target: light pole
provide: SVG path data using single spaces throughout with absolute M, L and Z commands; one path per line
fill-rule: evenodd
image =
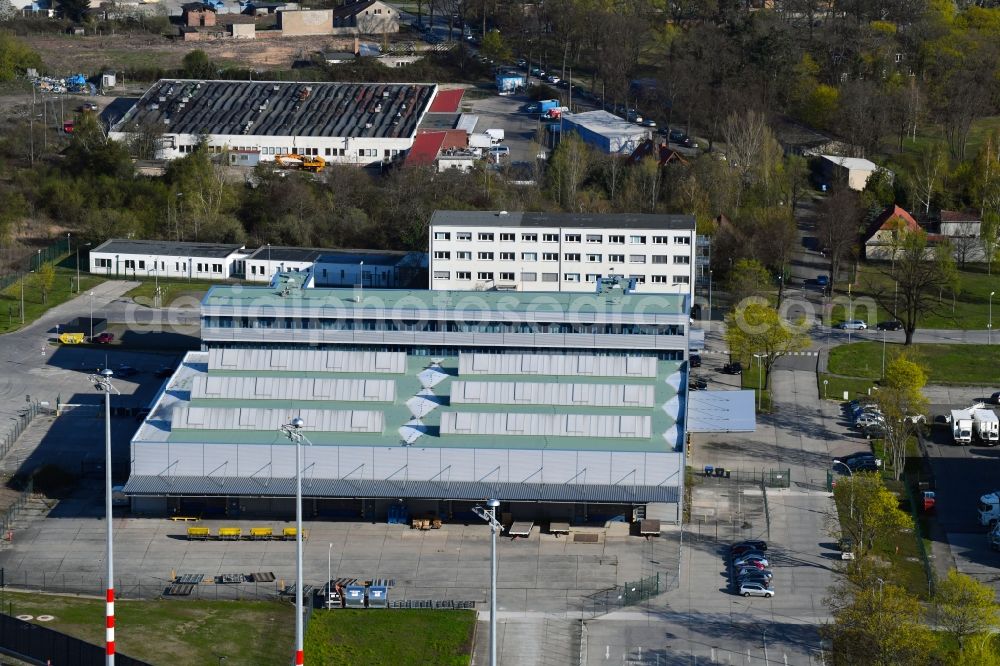
M 761 411 L 762 387 L 762 358 L 766 355 L 762 353 L 754 353 L 753 356 L 757 360 L 758 364 L 758 403 L 757 408 L 758 412 Z
M 883 340 L 882 353 L 882 379 L 885 380 L 885 370 L 886 348 L 886 329 L 883 328 L 882 333 Z
M 712 296 L 713 292 L 712 277 L 713 274 L 711 268 L 709 271 L 709 288 L 708 311 L 708 318 L 709 326 L 711 326 L 712 314 Z
M 360 261 L 359 274 L 359 304 L 363 298 L 364 266 L 364 260 Z
M 80 259 L 79 254 L 81 246 L 78 245 L 76 252 L 76 293 L 79 293 L 80 289 Z M 89 246 L 92 244 L 89 242 L 83 245 L 85 246 Z
M 769 663 L 767 648 L 766 637 L 766 627 L 762 627 L 762 637 L 764 656 L 764 662 L 765 666 Z
M 93 319 L 94 317 L 94 293 L 92 290 L 89 295 L 90 295 L 90 336 L 91 340 L 93 339 L 94 329 Z
M 497 666 L 496 625 L 496 601 L 497 579 L 497 563 L 496 552 L 497 534 L 501 526 L 496 517 L 496 510 L 500 503 L 498 499 L 490 499 L 486 502 L 488 509 L 484 509 L 477 505 L 472 510 L 481 518 L 490 524 L 491 530 L 491 582 L 490 605 L 490 629 L 489 636 L 490 666 Z
M 992 316 L 992 299 L 995 294 L 995 291 L 991 291 L 989 298 L 989 319 L 987 328 L 988 330 L 988 344 L 991 344 Z
M 111 423 L 110 400 L 112 392 L 118 393 L 117 389 L 112 385 L 111 380 L 114 372 L 109 369 L 105 369 L 98 375 L 91 376 L 92 381 L 97 389 L 105 393 L 105 499 L 107 550 L 106 629 L 106 666 L 113 666 L 115 659 L 115 628 L 113 568 L 112 481 L 111 434 Z
M 331 541 L 329 545 L 328 554 L 328 576 L 327 593 L 326 606 L 328 610 L 332 607 L 330 601 L 332 590 L 332 551 L 333 545 Z
M 823 382 L 824 388 L 824 400 L 827 399 L 827 390 L 828 380 L 824 378 Z
M 305 436 L 302 429 L 306 423 L 299 417 L 294 417 L 288 424 L 282 425 L 280 429 L 295 445 L 296 486 L 296 588 L 295 592 L 296 604 L 296 621 L 295 630 L 296 646 L 295 665 L 300 666 L 304 664 L 303 641 L 303 586 L 302 543 L 302 510 L 301 487 L 301 441 Z
M 270 283 L 271 275 L 271 245 L 269 242 L 267 245 L 267 279 Z

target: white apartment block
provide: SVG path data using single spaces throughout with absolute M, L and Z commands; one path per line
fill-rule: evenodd
M 435 211 L 430 222 L 429 282 L 431 290 L 494 290 L 595 292 L 600 278 L 614 276 L 634 279 L 639 293 L 692 293 L 694 283 L 696 226 L 694 217 L 687 215 L 614 214 L 561 214 L 495 211 Z

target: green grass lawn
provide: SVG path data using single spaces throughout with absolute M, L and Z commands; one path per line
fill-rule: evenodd
M 156 287 L 159 286 L 162 301 L 161 306 L 197 307 L 203 297 L 210 287 L 219 284 L 235 284 L 231 281 L 218 281 L 214 282 L 197 280 L 171 279 L 160 279 L 159 281 L 143 278 L 142 284 L 128 292 L 124 296 L 131 298 L 140 305 L 153 306 Z
M 985 330 L 989 321 L 989 292 L 1000 292 L 1000 264 L 992 275 L 987 275 L 985 266 L 970 266 L 960 273 L 960 288 L 954 296 L 946 291 L 940 295 L 940 301 L 934 312 L 927 313 L 918 321 L 918 328 Z M 869 300 L 873 292 L 881 288 L 890 300 L 893 295 L 893 281 L 879 271 L 884 267 L 878 264 L 868 264 L 860 267 L 857 277 L 851 291 L 852 301 L 844 302 L 848 295 L 846 283 L 838 283 L 836 303 L 831 312 L 831 324 L 851 318 L 864 319 L 873 327 L 877 322 L 892 319 L 888 310 Z M 999 307 L 1000 299 L 994 298 Z
M 34 285 L 30 273 L 24 281 L 24 297 L 25 325 L 32 323 L 51 308 L 61 304 L 77 296 L 76 289 L 76 269 L 56 265 L 55 270 L 55 278 L 51 289 L 43 304 L 40 290 Z M 0 333 L 6 333 L 21 328 L 20 315 L 22 282 L 19 281 L 0 292 Z M 84 294 L 90 289 L 103 282 L 104 278 L 81 273 L 79 293 Z
M 758 375 L 757 369 L 745 369 L 741 375 L 741 385 L 743 389 L 755 390 L 755 400 L 760 406 L 759 412 L 766 413 L 770 413 L 773 409 L 770 391 L 768 387 L 768 379 L 766 375 Z M 763 382 L 763 390 L 758 390 L 759 382 Z
M 470 663 L 476 615 L 471 611 L 384 610 L 374 609 L 363 610 L 338 609 L 314 612 L 305 639 L 306 663 L 325 666 L 363 664 L 370 666 L 465 666 Z
M 942 384 L 992 385 L 997 382 L 1000 359 L 1000 346 L 977 345 L 913 344 L 908 347 L 898 343 L 886 344 L 886 363 L 904 351 L 911 359 L 926 368 L 929 383 Z M 828 368 L 831 373 L 866 379 L 870 381 L 881 378 L 882 358 L 882 342 L 862 342 L 839 346 L 830 350 Z
M 854 399 L 860 396 L 867 395 L 876 382 L 869 379 L 853 378 L 848 378 L 822 373 L 817 377 L 819 394 L 826 399 L 837 401 L 843 401 L 844 392 L 848 392 L 848 399 Z M 825 380 L 827 384 L 823 385 Z
M 116 641 L 119 652 L 155 665 L 200 664 L 217 664 L 219 656 L 226 656 L 226 664 L 289 664 L 293 654 L 294 640 L 294 610 L 292 604 L 275 602 L 196 601 L 192 600 L 149 601 L 117 600 L 116 605 Z M 53 615 L 56 619 L 41 624 L 98 645 L 104 645 L 104 600 L 34 593 L 29 594 L 6 591 L 3 598 L 12 614 Z

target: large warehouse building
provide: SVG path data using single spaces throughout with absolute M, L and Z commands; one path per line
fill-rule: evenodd
M 329 163 L 367 166 L 402 159 L 413 144 L 417 126 L 437 93 L 435 84 L 397 84 L 207 81 L 167 79 L 154 84 L 110 131 L 109 136 L 114 140 L 128 141 L 138 132 L 159 134 L 158 159 L 174 159 L 190 153 L 204 136 L 212 152 L 230 150 L 253 155 L 258 161 L 274 161 L 275 155 L 290 154 L 321 157 Z
M 307 516 L 385 518 L 391 507 L 402 507 L 413 515 L 432 513 L 448 518 L 467 515 L 472 504 L 496 496 L 513 517 L 583 521 L 636 513 L 672 522 L 680 519 L 683 484 L 689 297 L 679 294 L 631 294 L 617 281 L 607 280 L 602 291 L 588 294 L 383 290 L 214 287 L 202 302 L 203 351 L 191 352 L 164 388 L 131 443 L 131 476 L 125 488 L 138 512 L 236 516 L 240 514 L 288 516 L 293 512 L 294 452 L 278 428 L 296 415 L 305 420 L 308 443 L 304 448 L 304 492 Z

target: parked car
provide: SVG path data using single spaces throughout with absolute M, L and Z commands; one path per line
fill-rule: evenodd
M 901 322 L 897 320 L 890 320 L 877 323 L 876 329 L 880 331 L 896 331 L 901 330 L 902 326 Z
M 691 377 L 689 380 L 689 390 L 706 390 L 708 386 L 707 381 L 703 379 L 695 377 Z
M 700 354 L 689 354 L 689 363 L 691 368 L 696 368 L 702 366 L 702 360 Z
M 871 439 L 876 438 L 874 439 L 884 438 L 886 434 L 884 423 L 876 423 L 874 424 L 870 424 L 862 428 L 862 433 L 866 438 Z
M 841 560 L 855 560 L 855 548 L 853 539 L 849 538 L 841 538 L 838 543 L 838 547 L 841 552 Z
M 684 145 L 686 142 L 690 143 L 690 139 L 685 131 L 678 129 L 670 129 L 668 132 L 668 138 L 670 142 L 676 143 Z M 695 145 L 691 147 L 698 147 Z
M 138 370 L 131 366 L 125 365 L 123 364 L 118 366 L 118 368 L 114 370 L 114 376 L 124 378 L 131 377 L 138 374 Z
M 527 66 L 527 62 L 524 58 L 520 58 L 515 61 L 516 66 L 523 68 Z
M 643 118 L 641 114 L 635 109 L 627 109 L 625 116 L 627 121 L 641 124 L 643 122 Z
M 858 430 L 863 430 L 866 426 L 877 424 L 881 425 L 884 424 L 884 419 L 881 415 L 875 414 L 861 414 L 855 421 L 854 428 Z
M 558 76 L 554 75 L 550 75 L 546 77 L 547 84 L 548 83 L 554 85 L 559 83 L 561 79 Z
M 734 549 L 738 547 L 745 546 L 750 546 L 757 550 L 762 551 L 767 551 L 768 547 L 766 541 L 760 540 L 744 540 L 733 545 Z
M 1000 404 L 1000 391 L 996 392 L 994 392 L 990 397 L 989 402 L 993 403 L 994 404 Z
M 645 118 L 640 124 L 646 127 L 655 128 L 656 124 L 655 120 L 649 118 Z
M 825 287 L 829 285 L 829 276 L 825 274 L 817 275 L 816 282 L 817 286 Z
M 835 328 L 842 330 L 867 330 L 867 324 L 862 320 L 858 320 L 847 320 L 836 325 Z
M 770 583 L 773 578 L 773 572 L 769 569 L 764 569 L 751 568 L 747 569 L 740 569 L 735 575 L 735 580 L 739 582 L 743 582 L 751 580 L 760 580 L 766 583 Z
M 774 590 L 762 583 L 756 582 L 748 582 L 739 586 L 739 593 L 745 597 L 756 596 L 761 596 L 768 598 L 774 596 Z
M 769 562 L 763 554 L 759 553 L 750 553 L 752 554 L 747 554 L 734 560 L 733 565 L 734 567 L 738 567 L 752 563 L 759 568 L 763 569 L 769 567 Z
M 743 370 L 741 362 L 738 361 L 725 364 L 722 369 L 723 373 L 728 374 L 741 375 Z
M 102 332 L 96 336 L 91 339 L 91 343 L 102 344 L 110 344 L 114 339 L 114 334 L 110 332 Z
M 730 554 L 733 559 L 739 558 L 749 554 L 757 554 L 764 555 L 763 551 L 748 544 L 741 544 L 731 548 Z
M 832 463 L 842 463 L 848 465 L 855 461 L 866 459 L 876 460 L 875 455 L 869 451 L 863 451 L 841 456 L 835 457 Z
M 498 162 L 504 158 L 509 158 L 510 154 L 510 148 L 505 145 L 494 145 L 489 148 L 490 157 L 494 158 L 494 160 Z

